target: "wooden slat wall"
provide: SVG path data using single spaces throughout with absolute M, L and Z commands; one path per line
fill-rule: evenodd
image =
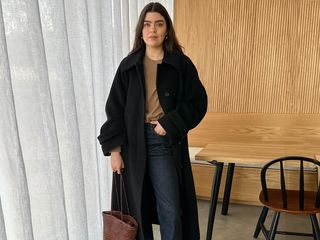
M 174 23 L 178 38 L 197 67 L 201 78 L 207 90 L 209 98 L 209 112 L 244 113 L 320 113 L 320 0 L 203 0 L 199 1 L 191 0 L 175 0 Z

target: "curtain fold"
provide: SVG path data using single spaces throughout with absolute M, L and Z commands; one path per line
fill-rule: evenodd
M 59 149 L 59 153 L 61 165 L 64 196 L 64 202 L 66 209 L 68 236 L 71 239 L 88 239 L 87 211 L 92 209 L 86 207 L 86 197 L 82 149 L 80 138 L 80 127 L 77 112 L 74 81 L 74 76 L 71 61 L 71 55 L 69 44 L 71 35 L 68 31 L 71 27 L 68 28 L 66 14 L 66 9 L 63 1 L 53 1 L 46 0 L 39 2 L 40 15 L 46 56 L 52 103 Z M 83 102 L 87 101 L 86 96 L 93 94 L 84 94 Z M 94 155 L 91 159 L 95 159 Z M 93 196 L 98 195 L 93 193 Z M 60 9 L 60 11 L 55 10 Z
M 5 239 L 7 238 L 6 236 L 6 232 L 4 222 L 2 210 L 1 197 L 0 199 L 0 237 L 1 239 Z
M 4 19 L 6 34 L 8 58 L 10 63 L 11 80 L 14 98 L 15 110 L 17 122 L 17 129 L 20 141 L 23 160 L 25 166 L 29 196 L 34 239 L 46 239 L 50 231 L 56 233 L 50 238 L 61 239 L 68 239 L 66 220 L 63 187 L 60 158 L 50 91 L 48 78 L 48 74 L 38 6 L 38 2 L 34 0 L 21 2 L 2 1 L 2 7 L 3 13 L 10 13 Z M 5 222 L 10 213 L 10 211 L 4 211 L 4 216 Z M 3 208 L 6 210 L 4 198 L 2 198 Z M 10 169 L 6 169 L 3 171 L 10 171 Z
M 133 42 L 135 26 L 139 12 L 147 1 L 135 0 L 38 0 L 0 0 L 0 181 L 0 240 L 41 240 L 74 239 L 93 240 L 102 239 L 102 225 L 101 210 L 110 209 L 111 180 L 112 176 L 108 160 L 102 153 L 96 138 L 102 124 L 106 119 L 104 107 L 115 71 L 123 57 L 127 55 Z M 171 13 L 173 9 L 173 1 L 162 1 Z
M 0 126 L 0 147 L 1 151 L 0 184 L 0 239 L 33 239 L 33 234 L 30 207 L 30 203 L 24 162 L 23 162 L 15 112 L 14 100 L 11 81 L 9 61 L 7 53 L 7 49 L 1 3 L 0 1 L 0 77 L 0 107 L 1 111 Z M 15 230 L 16 225 L 21 226 Z

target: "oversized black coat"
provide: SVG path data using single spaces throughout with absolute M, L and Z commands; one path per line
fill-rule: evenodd
M 145 50 L 143 49 L 126 57 L 121 63 L 116 73 L 106 105 L 107 120 L 101 128 L 99 138 L 104 155 L 109 156 L 111 150 L 120 145 L 125 167 L 123 174 L 129 203 L 130 213 L 138 221 L 139 225 L 137 240 L 144 240 L 141 222 L 142 214 L 141 209 L 150 209 L 150 214 L 155 222 L 156 210 L 153 192 L 145 176 L 146 156 L 146 149 L 144 132 L 145 112 L 145 95 L 143 61 Z M 187 136 L 188 131 L 198 125 L 206 113 L 207 107 L 207 97 L 206 92 L 199 79 L 197 71 L 191 60 L 186 55 L 177 52 L 169 53 L 165 51 L 162 63 L 158 65 L 156 85 L 160 104 L 165 114 L 159 121 L 161 125 L 167 132 L 173 149 L 173 154 L 180 182 L 180 188 L 182 212 L 183 234 L 183 240 L 196 240 L 200 239 L 199 232 L 198 216 L 194 185 L 189 156 Z M 115 193 L 111 200 L 115 203 Z

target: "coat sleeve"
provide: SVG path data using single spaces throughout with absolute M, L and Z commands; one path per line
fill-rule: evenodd
M 183 78 L 182 97 L 182 101 L 178 100 L 177 108 L 165 114 L 159 121 L 162 126 L 163 126 L 167 133 L 173 140 L 182 138 L 186 136 L 189 130 L 197 126 L 200 122 L 204 116 L 207 110 L 207 95 L 205 89 L 202 84 L 198 76 L 196 68 L 192 62 L 189 58 L 185 56 L 185 62 L 183 63 L 182 74 Z
M 111 151 L 116 148 L 122 145 L 126 142 L 126 129 L 124 119 L 124 110 L 126 102 L 126 85 L 119 66 L 111 87 L 109 95 L 107 100 L 105 109 L 107 117 L 107 121 L 102 125 L 98 139 L 101 145 L 104 156 L 109 156 Z

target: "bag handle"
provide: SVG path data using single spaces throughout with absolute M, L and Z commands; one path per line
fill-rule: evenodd
M 125 188 L 125 186 L 122 173 L 120 173 L 120 203 L 119 202 L 119 196 L 117 184 L 116 178 L 117 174 L 116 176 L 117 173 L 114 172 L 113 177 L 113 189 L 115 186 L 116 195 L 117 199 L 118 209 L 120 209 L 121 219 L 122 221 L 123 219 L 123 210 L 122 208 L 123 204 L 123 200 L 122 193 L 124 193 L 124 195 L 127 211 L 130 216 L 130 213 L 128 203 L 127 196 Z M 120 204 L 120 208 L 119 205 L 119 203 Z

